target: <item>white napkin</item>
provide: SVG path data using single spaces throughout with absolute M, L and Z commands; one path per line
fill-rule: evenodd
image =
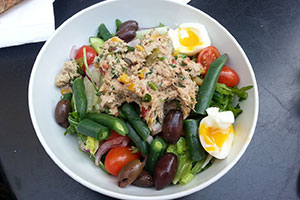
M 24 1 L 5 12 L 0 15 L 0 48 L 28 43 L 44 41 L 48 39 L 55 29 L 53 6 L 54 0 L 24 0 Z

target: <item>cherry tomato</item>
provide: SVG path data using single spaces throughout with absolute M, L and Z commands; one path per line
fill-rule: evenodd
M 110 140 L 120 136 L 123 137 L 125 137 L 112 130 L 111 131 L 110 137 L 106 140 Z
M 237 85 L 240 81 L 240 79 L 238 75 L 233 69 L 229 67 L 224 65 L 219 77 L 218 81 L 219 83 L 223 83 L 229 87 L 233 87 Z
M 240 79 L 237 73 L 231 68 L 225 65 L 224 65 L 220 74 L 218 81 L 219 83 L 223 83 L 227 86 L 229 87 L 233 87 L 237 85 L 239 83 Z M 206 67 L 206 72 L 208 71 L 209 67 L 210 66 Z
M 220 54 L 217 48 L 213 46 L 208 46 L 210 47 L 205 48 L 200 51 L 197 59 L 197 63 L 201 63 L 203 67 L 207 67 L 215 60 L 220 56 Z
M 137 159 L 139 159 L 139 155 L 136 153 L 131 153 L 133 152 L 129 149 L 131 148 L 127 146 L 125 147 L 115 147 L 110 150 L 107 155 L 105 159 L 105 167 L 107 171 L 111 174 L 115 176 L 119 176 L 118 175 L 123 166 L 130 162 L 131 161 Z
M 76 60 L 84 57 L 83 54 L 83 49 L 86 48 L 86 50 L 87 64 L 89 65 L 93 63 L 94 59 L 97 55 L 96 51 L 92 48 L 93 47 L 88 46 L 85 45 L 78 49 L 78 50 L 75 57 Z M 84 72 L 85 72 L 86 67 L 84 63 L 82 67 Z

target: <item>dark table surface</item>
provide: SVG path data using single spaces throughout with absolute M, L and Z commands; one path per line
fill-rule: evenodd
M 299 187 L 298 183 L 300 164 L 300 27 L 300 0 L 294 0 L 285 1 L 279 0 L 251 0 L 247 1 L 221 0 L 194 0 L 189 4 L 198 8 L 212 16 L 229 30 L 241 45 L 248 56 L 255 72 L 259 88 L 260 108 L 258 123 L 254 136 L 246 152 L 237 164 L 223 177 L 219 181 L 204 189 L 183 199 L 237 199 L 299 199 Z M 63 172 L 48 156 L 37 139 L 29 116 L 27 95 L 30 73 L 36 56 L 44 43 L 38 43 L 0 49 L 0 85 L 2 93 L 0 102 L 0 163 L 9 184 L 17 199 L 29 199 L 33 200 L 48 199 L 111 199 L 87 188 L 76 182 Z M 77 12 L 99 1 L 95 0 L 56 0 L 54 4 L 56 27 Z

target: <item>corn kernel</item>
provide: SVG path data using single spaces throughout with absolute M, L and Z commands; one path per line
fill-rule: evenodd
M 144 48 L 140 45 L 136 45 L 136 48 L 141 51 L 144 52 L 145 52 Z
M 134 85 L 134 83 L 131 83 L 128 87 L 128 89 L 132 91 L 133 92 L 135 92 Z
M 143 69 L 139 71 L 138 76 L 142 79 L 146 78 L 144 76 L 146 70 L 144 69 Z
M 195 77 L 192 79 L 195 83 L 196 82 L 197 85 L 200 86 L 202 85 L 203 81 L 200 77 Z
M 153 121 L 153 119 L 151 118 L 149 118 L 148 122 L 151 124 Z
M 176 56 L 180 53 L 178 51 L 174 51 L 172 55 L 175 56 Z
M 72 92 L 71 88 L 62 88 L 61 91 L 62 96 L 63 95 L 67 93 L 71 93 Z
M 118 37 L 114 37 L 110 40 L 114 42 L 119 42 L 120 41 Z
M 120 82 L 124 83 L 125 84 L 129 83 L 130 81 L 130 79 L 126 73 L 122 73 L 122 75 L 120 77 Z

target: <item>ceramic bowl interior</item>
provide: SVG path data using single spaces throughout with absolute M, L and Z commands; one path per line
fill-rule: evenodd
M 251 66 L 242 48 L 228 31 L 216 21 L 205 13 L 187 5 L 165 0 L 153 0 L 149 1 L 139 0 L 113 0 L 94 5 L 76 14 L 59 27 L 54 34 L 46 43 L 41 50 L 34 65 L 30 79 L 29 90 L 29 104 L 32 121 L 38 138 L 48 154 L 60 168 L 74 179 L 89 188 L 96 191 L 115 198 L 132 199 L 165 199 L 181 197 L 200 190 L 217 180 L 235 165 L 246 149 L 253 135 L 258 115 L 258 95 L 255 77 Z M 237 120 L 235 125 L 236 131 L 236 136 L 231 153 L 225 160 L 218 160 L 210 168 L 196 176 L 189 184 L 182 186 L 170 186 L 157 192 L 154 188 L 138 188 L 134 186 L 119 188 L 116 183 L 116 178 L 105 174 L 100 168 L 96 167 L 86 154 L 78 150 L 76 137 L 70 135 L 64 136 L 64 129 L 57 125 L 54 119 L 54 110 L 57 102 L 60 97 L 60 90 L 54 86 L 54 78 L 60 71 L 65 61 L 69 59 L 70 50 L 73 45 L 80 46 L 84 44 L 89 44 L 88 40 L 90 36 L 96 35 L 99 24 L 104 23 L 112 32 L 116 29 L 114 21 L 117 17 L 123 21 L 133 19 L 139 22 L 140 27 L 153 27 L 161 23 L 174 28 L 185 22 L 194 22 L 204 24 L 208 31 L 213 45 L 217 47 L 221 53 L 228 53 L 229 57 L 228 65 L 235 69 L 239 75 L 241 80 L 239 86 L 254 85 L 254 89 L 250 90 L 248 99 L 240 104 L 244 112 Z

